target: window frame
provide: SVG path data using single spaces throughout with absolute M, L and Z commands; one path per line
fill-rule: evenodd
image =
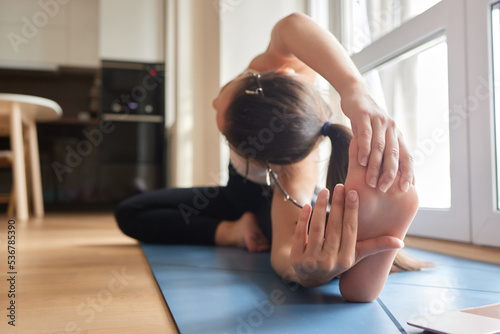
M 466 16 L 465 8 L 465 1 L 473 3 L 469 0 L 443 0 L 421 14 L 405 22 L 386 35 L 376 40 L 362 50 L 351 56 L 362 74 L 390 60 L 427 42 L 444 33 L 446 37 L 448 49 L 448 82 L 450 117 L 457 117 L 460 113 L 468 92 L 467 78 L 466 35 L 465 26 L 463 20 Z M 468 118 L 464 117 L 459 126 L 450 127 L 450 147 L 451 205 L 450 209 L 437 209 L 421 208 L 408 232 L 412 235 L 468 242 L 472 241 L 471 226 L 471 215 L 469 159 L 469 125 Z M 333 0 L 334 7 L 341 9 L 335 13 L 330 14 L 334 21 L 349 17 L 349 0 Z M 346 35 L 350 32 L 342 30 L 341 42 L 346 42 Z
M 498 200 L 497 195 L 496 155 L 495 148 L 494 87 L 492 49 L 492 35 L 491 6 L 499 0 L 466 0 L 467 40 L 468 46 L 467 50 L 468 58 L 468 97 L 471 101 L 471 105 L 468 111 L 470 130 L 470 171 L 472 221 L 471 226 L 472 242 L 476 244 L 495 246 L 500 246 L 500 212 L 497 207 Z

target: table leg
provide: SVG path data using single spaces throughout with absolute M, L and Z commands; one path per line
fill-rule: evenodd
M 28 129 L 29 147 L 30 160 L 31 178 L 31 183 L 33 199 L 33 205 L 34 213 L 36 217 L 43 217 L 44 215 L 43 197 L 40 167 L 39 153 L 37 132 L 36 123 L 30 120 L 27 125 Z
M 29 216 L 28 209 L 26 176 L 23 135 L 21 110 L 20 105 L 13 101 L 11 113 L 11 146 L 13 154 L 13 175 L 15 191 L 16 211 L 16 217 L 20 220 L 27 220 Z

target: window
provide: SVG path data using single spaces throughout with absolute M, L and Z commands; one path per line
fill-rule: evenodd
M 417 189 L 420 195 L 420 207 L 433 208 L 451 208 L 449 119 L 448 114 L 448 99 L 447 46 L 445 37 L 441 36 L 409 51 L 365 73 L 365 77 L 374 94 L 374 98 L 380 106 L 386 110 L 396 122 L 404 135 L 406 144 L 414 157 Z
M 356 53 L 409 20 L 424 12 L 442 0 L 354 0 L 349 3 L 344 2 L 348 18 L 343 28 L 346 33 L 346 40 L 344 40 L 344 44 L 349 53 Z
M 410 230 L 409 234 L 464 241 L 471 241 L 471 213 L 469 179 L 469 154 L 468 129 L 467 100 L 466 31 L 463 19 L 466 13 L 466 0 L 333 0 L 331 27 L 337 21 L 341 22 L 340 37 L 342 43 L 369 84 L 376 100 L 396 121 L 415 160 L 416 182 L 420 200 L 420 209 Z
M 499 120 L 500 104 L 498 87 L 500 60 L 499 56 L 500 50 L 500 1 L 482 0 L 467 0 L 467 13 L 466 17 L 468 30 L 467 45 L 468 68 L 467 81 L 468 86 L 467 105 L 467 118 L 469 127 L 470 163 L 471 207 L 472 211 L 471 220 L 472 239 L 474 243 L 495 246 L 500 246 L 500 215 L 499 204 L 500 152 L 500 129 Z
M 500 2 L 492 4 L 491 11 L 491 34 L 492 38 L 491 42 L 492 46 L 492 62 L 493 82 L 495 83 L 500 82 Z M 500 195 L 499 197 L 500 179 L 499 177 L 500 173 L 500 89 L 494 84 L 494 108 L 495 130 L 495 136 L 496 168 L 496 209 L 500 210 Z

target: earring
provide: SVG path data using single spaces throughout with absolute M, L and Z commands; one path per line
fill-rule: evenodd
M 270 168 L 266 168 L 266 182 L 267 186 L 270 186 L 271 185 L 270 178 Z

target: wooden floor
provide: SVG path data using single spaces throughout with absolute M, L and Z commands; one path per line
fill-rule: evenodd
M 9 269 L 7 265 L 7 219 L 0 216 L 0 320 L 0 333 L 173 333 L 177 333 L 176 327 L 165 304 L 141 249 L 135 241 L 125 236 L 119 231 L 111 214 L 102 215 L 59 215 L 49 214 L 42 220 L 33 220 L 26 222 L 16 222 L 16 284 L 15 288 L 16 324 L 15 328 L 7 324 L 9 282 L 5 278 Z
M 8 219 L 0 215 L 0 333 L 177 333 L 176 327 L 158 288 L 142 251 L 135 241 L 125 236 L 119 231 L 111 214 L 49 214 L 42 220 L 33 220 L 15 223 L 15 253 L 16 267 L 12 270 L 7 267 L 7 241 Z M 488 248 L 421 238 L 409 237 L 404 241 L 408 247 L 422 248 L 484 261 L 500 263 L 500 249 Z M 8 298 L 10 270 L 15 272 L 15 295 L 16 316 L 15 327 L 8 325 L 7 309 L 12 298 Z

